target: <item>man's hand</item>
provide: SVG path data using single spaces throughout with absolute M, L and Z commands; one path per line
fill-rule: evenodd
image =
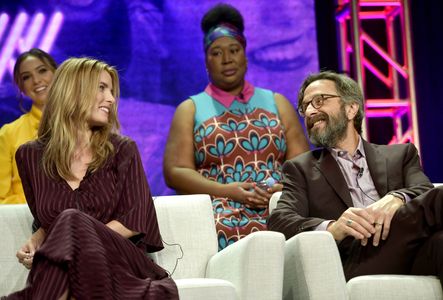
M 346 210 L 340 217 L 337 221 L 333 222 L 328 225 L 327 229 L 333 236 L 336 241 L 340 241 L 349 236 L 353 236 L 354 238 L 362 241 L 362 245 L 366 245 L 367 239 L 371 237 L 371 235 L 375 233 L 375 229 L 373 225 L 374 219 L 372 215 L 368 213 L 365 209 L 351 207 Z
M 378 246 L 381 237 L 382 240 L 386 240 L 389 234 L 391 222 L 394 215 L 397 210 L 404 204 L 402 199 L 398 198 L 393 195 L 385 195 L 384 197 L 372 204 L 365 208 L 366 212 L 371 215 L 374 219 L 374 226 L 376 231 L 373 238 L 373 245 Z

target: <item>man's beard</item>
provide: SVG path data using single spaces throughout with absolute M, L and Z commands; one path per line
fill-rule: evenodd
M 315 116 L 307 122 L 307 130 L 309 138 L 312 144 L 319 147 L 320 146 L 331 148 L 336 147 L 339 142 L 344 140 L 346 136 L 347 127 L 348 121 L 345 110 L 345 108 L 342 104 L 340 111 L 337 116 L 331 116 L 324 113 L 320 113 Z M 325 120 L 324 128 L 312 128 L 312 125 L 319 120 Z

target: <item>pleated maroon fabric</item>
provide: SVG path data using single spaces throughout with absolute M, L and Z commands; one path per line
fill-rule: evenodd
M 48 234 L 40 249 L 36 252 L 26 288 L 10 296 L 6 299 L 58 299 L 67 289 L 75 299 L 178 299 L 178 293 L 175 284 L 165 271 L 146 256 L 145 251 L 157 251 L 163 248 L 151 194 L 145 176 L 139 153 L 135 143 L 129 139 L 114 134 L 111 139 L 116 151 L 100 169 L 93 173 L 88 173 L 81 182 L 79 188 L 73 190 L 63 178 L 51 179 L 43 171 L 41 165 L 43 147 L 36 142 L 30 142 L 20 147 L 16 155 L 16 159 L 28 204 L 38 226 L 43 227 Z M 104 224 L 116 219 L 126 227 L 141 234 L 127 240 Z

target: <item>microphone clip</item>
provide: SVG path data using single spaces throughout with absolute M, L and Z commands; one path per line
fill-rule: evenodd
M 361 178 L 363 176 L 364 168 L 362 167 L 360 167 L 357 175 L 357 178 Z

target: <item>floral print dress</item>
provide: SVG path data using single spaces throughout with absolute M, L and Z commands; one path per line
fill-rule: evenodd
M 279 118 L 273 92 L 260 88 L 252 87 L 250 99 L 234 99 L 227 108 L 226 103 L 217 100 L 208 94 L 208 88 L 203 92 L 191 98 L 195 105 L 194 146 L 196 166 L 199 172 L 205 177 L 223 184 L 248 181 L 259 182 L 270 177 L 274 178 L 278 183 L 281 179 L 281 169 L 287 148 L 284 129 Z M 268 209 L 251 209 L 240 203 L 228 198 L 212 197 L 213 208 L 220 250 L 253 232 L 267 229 L 266 220 L 268 216 Z

